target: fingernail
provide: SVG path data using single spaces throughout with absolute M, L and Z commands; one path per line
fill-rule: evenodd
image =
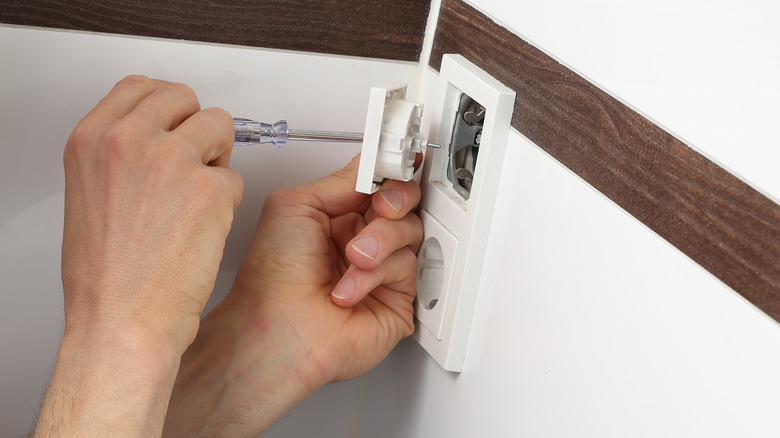
M 377 256 L 378 252 L 378 241 L 373 237 L 365 237 L 360 239 L 353 242 L 351 246 L 356 251 L 362 255 L 368 258 L 373 260 Z
M 403 209 L 404 201 L 404 196 L 400 191 L 392 189 L 388 189 L 379 193 L 384 200 L 394 211 L 399 212 Z
M 356 281 L 352 278 L 342 278 L 340 282 L 336 285 L 332 292 L 332 296 L 339 299 L 348 299 L 354 296 L 356 291 Z

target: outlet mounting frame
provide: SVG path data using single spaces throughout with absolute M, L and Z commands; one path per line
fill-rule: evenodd
M 436 138 L 442 149 L 427 151 L 421 179 L 422 196 L 419 215 L 431 218 L 446 231 L 425 229 L 423 242 L 430 238 L 446 240 L 452 238 L 453 242 L 441 242 L 445 271 L 449 274 L 435 307 L 429 309 L 419 300 L 415 301 L 416 329 L 413 336 L 446 371 L 459 372 L 463 369 L 474 310 L 480 288 L 487 283 L 482 281 L 482 270 L 503 164 L 516 93 L 459 54 L 443 56 L 440 73 L 442 104 L 441 120 Z M 485 108 L 479 152 L 469 197 L 465 200 L 453 186 L 447 175 L 450 145 L 460 100 L 465 93 Z M 445 248 L 454 248 L 450 255 Z

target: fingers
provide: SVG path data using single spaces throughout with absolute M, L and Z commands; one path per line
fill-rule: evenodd
M 331 239 L 335 245 L 335 247 L 340 249 L 343 255 L 344 249 L 348 247 L 349 242 L 366 227 L 367 222 L 363 215 L 356 213 L 350 213 L 331 220 Z
M 197 112 L 185 120 L 173 131 L 174 135 L 180 136 L 189 144 L 197 145 L 198 149 L 194 152 L 198 154 L 202 163 L 225 167 L 228 167 L 233 144 L 234 132 L 232 117 L 227 111 L 217 108 L 210 108 Z
M 346 247 L 345 253 L 348 260 L 353 264 L 363 269 L 371 269 L 383 262 L 387 257 L 401 248 L 409 247 L 416 252 L 422 238 L 423 230 L 421 220 L 415 214 L 410 214 L 399 220 L 391 220 L 380 217 L 370 223 L 356 236 L 350 242 Z
M 361 212 L 366 201 L 366 195 L 356 192 L 355 187 L 359 162 L 359 154 L 348 165 L 326 177 L 310 183 L 296 187 L 294 191 L 311 195 L 302 201 L 317 205 L 310 205 L 325 213 L 332 218 L 356 211 Z M 390 219 L 400 219 L 417 206 L 421 195 L 419 186 L 413 181 L 404 182 L 392 180 L 386 180 L 379 192 L 371 196 L 371 205 L 378 216 Z
M 128 76 L 116 83 L 112 90 L 108 93 L 92 111 L 89 115 L 114 119 L 118 119 L 123 117 L 132 111 L 139 103 L 153 92 L 161 85 L 161 81 L 157 81 L 144 76 L 135 75 L 133 76 Z
M 415 293 L 416 271 L 416 257 L 410 248 L 404 248 L 394 252 L 378 266 L 372 269 L 361 269 L 354 265 L 347 270 L 331 293 L 331 298 L 334 303 L 342 307 L 349 307 L 361 301 L 367 295 L 383 284 L 394 291 L 402 292 L 398 298 L 410 303 Z
M 89 115 L 93 122 L 106 123 L 105 118 L 117 121 L 122 120 L 121 129 L 132 131 L 139 138 L 155 138 L 156 134 L 170 135 L 169 139 L 176 148 L 181 148 L 187 154 L 194 153 L 202 163 L 225 168 L 229 167 L 233 141 L 233 124 L 231 115 L 222 109 L 212 108 L 201 111 L 197 97 L 191 88 L 183 84 L 151 79 L 144 76 L 128 76 L 117 83 L 114 87 Z M 235 208 L 241 200 L 243 189 L 243 181 L 236 171 L 219 172 L 231 195 Z
M 414 181 L 405 182 L 393 180 L 386 180 L 378 192 L 372 195 L 372 206 L 377 215 L 389 219 L 399 219 L 404 216 L 416 207 L 420 200 L 421 194 L 419 185 Z
M 350 262 L 364 269 L 369 269 L 381 263 L 383 259 L 400 248 L 408 246 L 416 252 L 422 238 L 422 225 L 418 216 L 409 213 L 419 204 L 421 192 L 418 184 L 414 181 L 405 182 L 393 180 L 386 180 L 379 191 L 372 196 L 372 206 L 365 215 L 367 226 L 350 243 L 346 248 L 345 254 Z
M 145 76 L 133 75 L 125 78 L 118 82 L 93 110 L 89 115 L 110 119 L 117 120 L 132 114 L 133 119 L 152 123 L 139 123 L 138 126 L 147 129 L 163 129 L 169 132 L 190 116 L 201 109 L 193 89 L 183 84 L 151 79 Z
M 142 129 L 146 132 L 157 130 L 171 131 L 188 118 L 200 110 L 200 105 L 194 91 L 188 86 L 183 84 L 152 79 L 137 75 L 127 77 L 118 82 L 114 87 L 91 112 L 90 116 L 116 120 L 127 117 L 131 120 L 138 129 Z
M 340 248 L 345 236 L 356 235 L 346 246 L 345 256 L 351 264 L 331 294 L 332 301 L 340 306 L 346 307 L 354 305 L 376 288 L 378 300 L 397 300 L 402 299 L 384 289 L 377 289 L 381 285 L 405 292 L 407 297 L 414 297 L 417 261 L 415 254 L 421 242 L 423 231 L 422 223 L 418 216 L 409 212 L 419 201 L 419 188 L 415 182 L 406 183 L 395 181 L 385 183 L 382 191 L 388 190 L 389 196 L 382 197 L 381 193 L 374 195 L 372 208 L 366 213 L 365 217 L 356 214 L 346 215 L 333 221 L 334 241 Z M 376 207 L 382 210 L 382 214 L 375 212 Z
M 209 170 L 218 174 L 223 183 L 223 193 L 227 194 L 232 202 L 234 211 L 238 206 L 242 200 L 244 184 L 242 176 L 238 172 L 233 169 L 225 167 L 211 167 Z
M 97 105 L 91 114 L 118 120 L 126 116 L 133 121 L 131 125 L 134 129 L 174 131 L 175 135 L 181 136 L 186 144 L 198 146 L 196 151 L 204 164 L 210 164 L 228 168 L 232 149 L 234 129 L 231 114 L 217 108 L 211 108 L 201 111 L 197 97 L 191 88 L 182 84 L 151 79 L 144 76 L 128 76 L 117 83 L 108 95 Z
M 332 218 L 356 211 L 360 212 L 365 206 L 368 199 L 367 195 L 355 191 L 356 182 L 359 159 L 359 155 L 342 169 L 336 171 L 325 177 L 310 183 L 295 187 L 294 191 L 307 196 L 298 197 L 297 202 L 303 202 L 325 213 Z
M 136 120 L 144 120 L 144 124 L 139 123 L 139 128 L 144 126 L 148 131 L 157 130 L 171 131 L 188 118 L 200 110 L 200 105 L 195 93 L 189 86 L 179 83 L 156 81 L 155 90 L 138 103 L 136 107 L 128 114 L 129 118 Z

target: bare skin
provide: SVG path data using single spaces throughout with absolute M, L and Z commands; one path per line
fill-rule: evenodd
M 255 235 L 229 296 L 200 323 L 199 317 L 212 290 L 232 218 L 243 189 L 241 177 L 228 167 L 232 142 L 232 119 L 221 109 L 201 110 L 194 94 L 187 86 L 131 76 L 120 82 L 75 129 L 65 149 L 66 201 L 62 272 L 67 322 L 54 373 L 42 407 L 34 436 L 161 436 L 209 436 L 256 436 L 291 407 L 329 381 L 349 379 L 370 370 L 405 336 L 411 334 L 417 248 L 422 235 L 421 222 L 411 211 L 420 200 L 416 183 L 389 182 L 373 197 L 353 192 L 357 161 L 321 180 L 275 193 L 268 198 Z
M 166 422 L 166 436 L 255 436 L 290 408 L 327 382 L 348 379 L 365 373 L 379 363 L 402 338 L 412 333 L 416 264 L 415 252 L 423 235 L 419 218 L 408 211 L 419 202 L 419 187 L 413 183 L 389 182 L 367 205 L 368 197 L 354 192 L 357 159 L 345 168 L 317 182 L 274 193 L 267 201 L 254 239 L 239 271 L 234 288 L 224 302 L 205 318 L 197 339 L 185 355 Z M 384 198 L 402 200 L 397 212 Z M 354 283 L 353 296 L 344 288 L 344 283 Z

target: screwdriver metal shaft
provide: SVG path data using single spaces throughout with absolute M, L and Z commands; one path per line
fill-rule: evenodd
M 363 133 L 332 131 L 309 130 L 295 129 L 288 129 L 288 140 L 293 141 L 314 141 L 337 142 L 362 142 L 364 137 Z
M 350 132 L 290 129 L 285 119 L 272 124 L 241 118 L 234 118 L 234 146 L 245 146 L 257 144 L 271 143 L 280 148 L 284 147 L 290 141 L 344 142 L 349 143 L 358 143 L 363 141 L 364 133 Z M 437 144 L 427 143 L 427 147 L 438 148 Z
M 280 148 L 286 146 L 288 141 L 318 141 L 341 142 L 363 142 L 363 133 L 338 132 L 289 129 L 286 120 L 281 120 L 273 124 L 261 122 L 243 118 L 234 118 L 234 146 L 245 146 L 257 144 L 271 143 Z

